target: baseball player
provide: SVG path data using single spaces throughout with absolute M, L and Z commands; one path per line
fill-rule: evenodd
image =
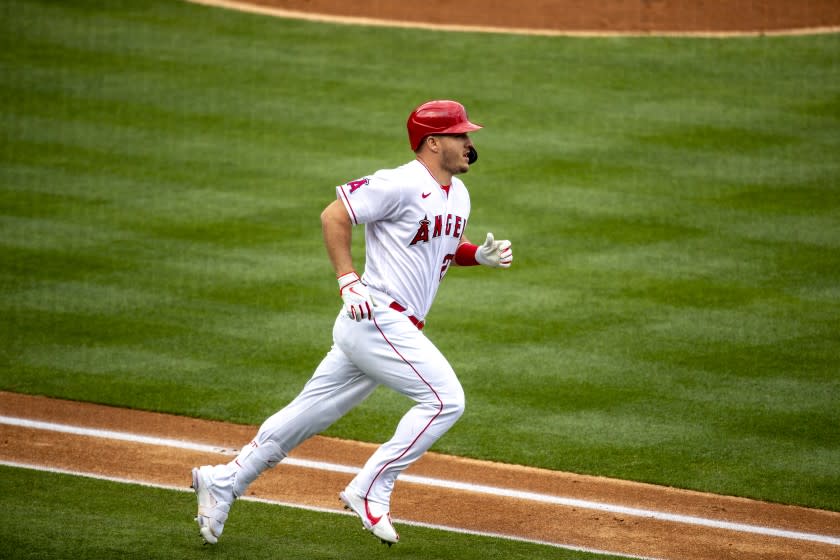
M 423 333 L 424 322 L 441 283 L 451 265 L 508 268 L 512 261 L 511 242 L 495 240 L 491 232 L 480 246 L 470 242 L 465 235 L 470 212 L 470 198 L 464 183 L 455 176 L 467 172 L 478 156 L 468 134 L 483 127 L 469 121 L 465 108 L 454 100 L 437 100 L 424 103 L 411 112 L 407 122 L 408 136 L 415 159 L 395 169 L 383 170 L 336 187 L 337 198 L 321 214 L 324 243 L 335 271 L 343 307 L 333 326 L 333 346 L 295 400 L 263 422 L 254 439 L 229 463 L 192 469 L 192 486 L 197 494 L 199 534 L 211 545 L 219 539 L 232 504 L 263 471 L 280 463 L 299 443 L 329 427 L 382 384 L 412 399 L 415 404 L 401 419 L 392 438 L 381 446 L 338 496 L 345 507 L 359 516 L 365 529 L 390 546 L 400 539 L 390 519 L 390 500 L 396 478 L 452 426 L 464 411 L 464 394 L 456 374 L 444 356 Z M 365 223 L 366 262 L 362 277 L 357 274 L 351 255 L 351 227 Z

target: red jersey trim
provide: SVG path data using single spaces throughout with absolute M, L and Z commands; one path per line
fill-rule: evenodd
M 350 216 L 354 224 L 358 225 L 357 219 L 351 203 L 347 195 L 344 191 L 343 184 L 339 189 L 343 199 L 345 206 L 349 211 Z

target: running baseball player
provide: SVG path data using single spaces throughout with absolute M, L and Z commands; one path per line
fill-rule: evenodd
M 401 419 L 391 440 L 381 445 L 338 497 L 342 503 L 360 517 L 363 527 L 389 546 L 400 541 L 389 514 L 392 490 L 400 473 L 415 461 L 454 424 L 464 411 L 464 394 L 456 374 L 444 356 L 421 331 L 439 286 L 451 265 L 508 268 L 513 260 L 510 241 L 497 241 L 490 232 L 479 246 L 470 242 L 465 235 L 470 213 L 470 197 L 464 184 L 456 175 L 466 173 L 478 157 L 468 133 L 483 128 L 469 121 L 465 108 L 454 100 L 437 100 L 424 103 L 411 112 L 407 122 L 408 136 L 415 159 L 395 169 L 383 170 L 336 187 L 337 198 L 321 214 L 324 243 L 335 271 L 343 307 L 333 326 L 334 344 L 297 397 L 263 423 L 253 440 L 229 463 L 192 469 L 192 485 L 197 495 L 199 532 L 207 544 L 217 543 L 232 504 L 263 471 L 278 464 L 300 443 L 330 426 L 383 384 L 413 400 L 414 404 Z M 366 263 L 361 277 L 357 274 L 351 255 L 351 231 L 357 224 L 365 224 Z

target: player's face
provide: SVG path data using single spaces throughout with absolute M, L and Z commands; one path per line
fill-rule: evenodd
M 454 175 L 458 174 L 465 173 L 469 170 L 469 151 L 472 146 L 472 142 L 467 133 L 462 134 L 442 135 L 438 137 L 441 147 L 441 166 L 448 172 Z

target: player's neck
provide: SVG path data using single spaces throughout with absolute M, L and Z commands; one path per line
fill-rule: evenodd
M 420 154 L 417 155 L 417 160 L 420 161 L 440 186 L 447 187 L 451 185 L 453 174 L 445 169 L 436 161 L 428 161 L 432 158 L 425 158 Z

